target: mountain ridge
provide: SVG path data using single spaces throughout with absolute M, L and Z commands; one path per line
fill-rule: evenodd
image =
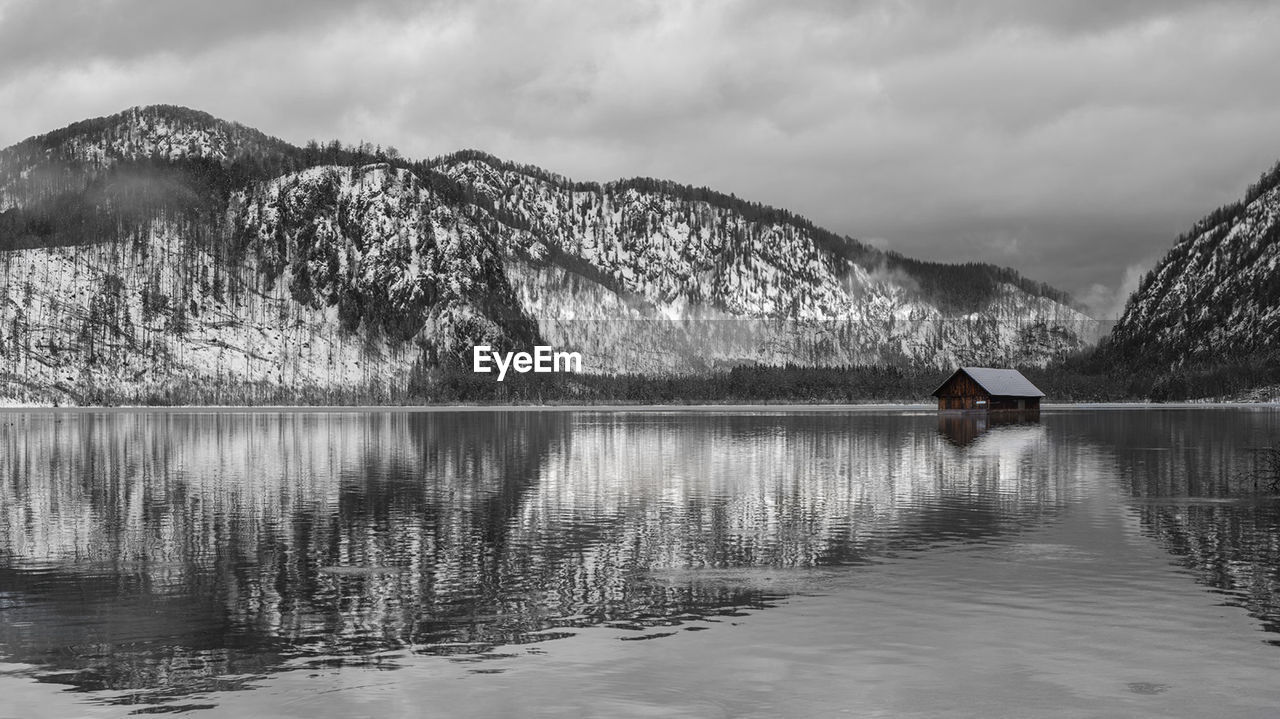
M 705 201 L 720 207 L 791 224 L 813 233 L 815 240 L 823 249 L 865 266 L 886 265 L 889 270 L 907 269 L 914 274 L 933 274 L 939 271 L 967 270 L 977 275 L 988 288 L 995 282 L 1008 282 L 1031 294 L 1046 297 L 1062 303 L 1077 306 L 1069 294 L 1042 282 L 1037 282 L 1021 275 L 1011 268 L 980 262 L 942 263 L 911 258 L 894 251 L 880 250 L 852 237 L 827 230 L 805 217 L 785 209 L 747 200 L 706 187 L 641 176 L 622 178 L 608 182 L 580 181 L 534 166 L 504 160 L 481 150 L 466 149 L 429 159 L 426 163 L 433 168 L 471 161 L 483 162 L 501 171 L 512 171 L 528 175 L 570 191 L 593 191 L 637 189 Z
M 1156 399 L 1248 395 L 1257 389 L 1280 384 L 1280 163 L 1276 164 L 1247 189 L 1242 199 L 1212 211 L 1177 238 L 1170 249 L 1145 276 L 1127 302 L 1124 313 L 1098 351 L 1105 365 L 1154 376 L 1151 395 Z
M 1155 341 L 1164 349 L 1171 365 L 1207 360 L 1209 351 L 1196 349 L 1196 344 L 1214 340 L 1213 336 L 1193 339 L 1199 333 L 1220 329 L 1224 321 L 1252 319 L 1242 312 L 1259 306 L 1275 310 L 1280 304 L 1280 276 L 1270 271 L 1280 265 L 1280 162 L 1247 189 L 1244 199 L 1213 210 L 1176 239 L 1172 247 L 1144 277 L 1126 304 L 1125 310 L 1112 335 L 1113 351 L 1139 356 L 1138 344 Z M 1280 347 L 1268 331 L 1251 331 L 1235 334 L 1246 341 L 1219 346 L 1211 353 L 1248 354 Z M 1273 313 L 1261 317 L 1268 322 L 1280 322 L 1280 316 Z M 1188 324 L 1175 333 L 1161 332 L 1183 323 Z M 1191 308 L 1197 308 L 1197 315 L 1189 315 Z
M 311 142 L 300 148 L 254 129 L 178 106 L 147 106 L 77 123 L 0 150 L 0 251 L 6 282 L 0 293 L 0 352 L 11 364 L 10 387 L 57 388 L 84 397 L 136 397 L 192 384 L 225 383 L 327 389 L 375 384 L 391 395 L 465 369 L 468 346 L 481 343 L 514 348 L 545 342 L 588 353 L 591 372 L 679 374 L 752 364 L 937 366 L 984 361 L 1040 365 L 1086 346 L 1097 326 L 1061 293 L 1007 269 L 978 263 L 956 266 L 913 260 L 831 233 L 799 215 L 711 190 L 646 177 L 602 183 L 583 182 L 472 150 L 416 162 L 380 148 Z M 270 337 L 265 355 L 253 345 Z

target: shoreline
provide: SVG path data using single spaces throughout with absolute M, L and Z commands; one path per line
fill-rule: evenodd
M 386 405 L 268 405 L 76 406 L 0 405 L 0 414 L 14 414 L 35 412 L 64 413 L 346 413 L 377 412 L 429 413 L 510 411 L 517 412 L 639 412 L 658 413 L 689 412 L 824 412 L 829 413 L 902 411 L 907 412 L 938 412 L 936 404 L 884 402 L 849 404 L 779 403 L 671 404 L 549 404 Z M 1181 410 L 1192 409 L 1267 408 L 1280 409 L 1280 402 L 1209 401 L 1165 402 L 1106 402 L 1050 403 L 1043 404 L 1040 411 L 1071 411 L 1076 410 L 1109 411 L 1132 409 L 1158 409 Z

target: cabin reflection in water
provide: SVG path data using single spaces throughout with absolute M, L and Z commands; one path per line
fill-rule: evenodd
M 1036 410 L 988 412 L 943 412 L 938 414 L 938 433 L 952 445 L 960 447 L 968 446 L 983 434 L 996 427 L 1016 425 L 1039 425 L 1040 411 Z

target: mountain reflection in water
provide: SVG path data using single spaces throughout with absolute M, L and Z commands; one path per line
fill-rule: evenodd
M 1258 494 L 1266 488 L 1253 483 L 1259 448 L 1280 446 L 1280 418 L 1272 408 L 1228 410 L 1185 410 L 1151 414 L 1144 422 L 1124 421 L 1124 417 L 1104 415 L 1094 422 L 1094 430 L 1126 449 L 1116 454 L 1119 470 L 1143 527 L 1199 581 L 1223 594 L 1225 605 L 1244 607 L 1270 633 L 1280 632 L 1280 498 Z
M 834 576 L 936 547 L 1000 543 L 1026 529 L 1054 521 L 1079 501 L 1088 477 L 1107 470 L 1125 482 L 1143 526 L 1206 583 L 1229 590 L 1270 628 L 1277 625 L 1277 524 L 1274 504 L 1143 503 L 1154 497 L 1237 497 L 1243 491 L 1235 477 L 1241 448 L 1275 430 L 1274 415 L 1150 413 L 1142 423 L 1123 412 L 1046 414 L 1042 422 L 943 424 L 935 413 L 481 412 L 220 413 L 32 413 L 7 415 L 0 436 L 0 655 L 42 679 L 86 690 L 127 690 L 127 701 L 164 701 L 198 692 L 251 686 L 256 677 L 303 661 L 394 664 L 385 651 L 478 655 L 498 646 L 541 641 L 597 625 L 634 630 L 636 639 L 663 635 L 661 628 L 770 606 L 797 594 L 823 593 Z

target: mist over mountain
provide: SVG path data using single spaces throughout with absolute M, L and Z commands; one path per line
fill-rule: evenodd
M 680 376 L 745 365 L 877 365 L 939 369 L 960 363 L 1041 366 L 1090 345 L 1098 326 L 1057 290 L 993 265 L 921 262 L 823 230 L 798 215 L 709 190 L 644 177 L 608 183 L 579 182 L 472 150 L 415 162 L 387 147 L 311 143 L 301 148 L 247 127 L 184 108 L 154 105 L 74 124 L 0 151 L 0 396 L 11 401 L 169 401 L 342 400 L 344 392 L 431 399 L 433 385 L 468 368 L 473 344 L 520 350 L 539 343 L 582 353 L 586 373 Z

